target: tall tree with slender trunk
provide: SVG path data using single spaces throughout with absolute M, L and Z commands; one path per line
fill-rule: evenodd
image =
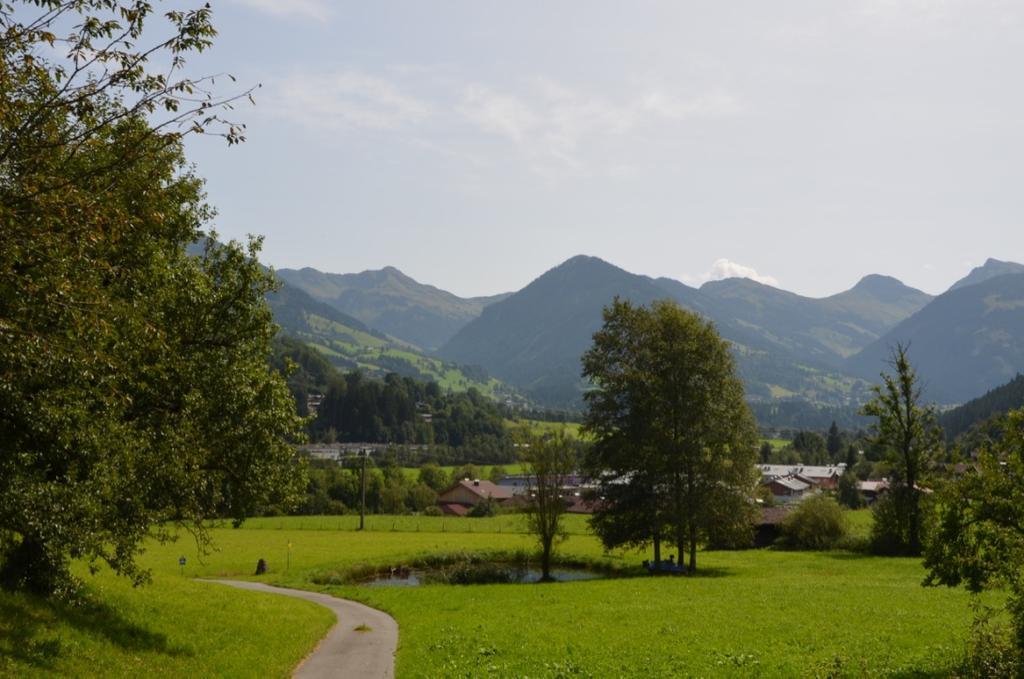
M 921 405 L 921 387 L 915 371 L 908 358 L 908 347 L 898 343 L 892 351 L 890 363 L 894 373 L 881 373 L 882 384 L 873 386 L 874 397 L 862 409 L 863 415 L 876 418 L 873 430 L 875 443 L 887 451 L 894 466 L 894 483 L 892 499 L 898 520 L 907 529 L 898 536 L 899 547 L 908 554 L 919 555 L 922 549 L 921 528 L 921 490 L 920 483 L 929 463 L 941 444 L 941 433 L 936 424 L 933 410 Z
M 566 536 L 561 522 L 567 508 L 566 499 L 563 494 L 567 479 L 577 468 L 577 460 L 574 445 L 562 431 L 534 440 L 524 448 L 523 459 L 529 479 L 528 500 L 526 511 L 528 527 L 537 538 L 541 548 L 542 581 L 550 581 L 551 564 L 555 546 Z

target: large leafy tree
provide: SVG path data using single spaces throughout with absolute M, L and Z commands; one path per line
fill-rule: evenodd
M 139 582 L 147 577 L 134 561 L 146 536 L 169 538 L 176 524 L 188 526 L 204 542 L 203 518 L 224 514 L 240 520 L 266 502 L 286 502 L 298 488 L 299 475 L 288 440 L 300 435 L 301 423 L 281 375 L 267 368 L 274 327 L 263 296 L 274 287 L 273 277 L 256 262 L 259 244 L 216 246 L 211 239 L 199 257 L 186 252 L 213 215 L 182 153 L 182 134 L 216 127 L 218 100 L 203 90 L 205 80 L 174 79 L 189 51 L 205 48 L 213 37 L 208 5 L 191 12 L 168 12 L 162 19 L 171 37 L 153 46 L 139 47 L 144 22 L 154 14 L 149 2 L 35 0 L 19 4 L 0 3 L 0 549 L 4 584 L 50 594 L 69 585 L 68 560 L 102 561 Z M 237 142 L 241 128 L 229 125 L 221 133 Z M 157 54 L 165 57 L 159 68 L 148 65 Z
M 915 371 L 909 360 L 906 346 L 899 344 L 893 349 L 890 363 L 894 372 L 881 374 L 882 383 L 873 387 L 874 397 L 861 409 L 864 415 L 876 418 L 873 428 L 874 444 L 887 452 L 893 465 L 894 484 L 890 492 L 896 522 L 894 539 L 897 550 L 913 555 L 920 555 L 922 547 L 922 491 L 920 483 L 929 463 L 934 457 L 941 443 L 941 432 L 936 425 L 933 411 L 921 404 L 921 387 Z
M 585 397 L 588 408 L 583 427 L 595 441 L 587 465 L 601 482 L 604 500 L 592 523 L 606 545 L 659 543 L 662 536 L 674 542 L 681 555 L 689 551 L 689 571 L 695 571 L 698 543 L 710 537 L 718 539 L 737 530 L 749 532 L 758 445 L 756 425 L 743 397 L 742 385 L 736 376 L 729 348 L 711 324 L 669 302 L 654 302 L 648 309 L 617 299 L 604 312 L 604 325 L 594 336 L 593 345 L 583 358 L 583 373 L 595 386 Z
M 935 537 L 928 544 L 925 555 L 925 564 L 929 571 L 926 584 L 955 586 L 964 584 L 973 592 L 991 585 L 1006 587 L 1012 592 L 1008 602 L 1019 658 L 1024 656 L 1024 410 L 1016 410 L 1006 417 L 1001 440 L 981 451 L 975 465 L 960 479 L 949 484 L 942 492 Z

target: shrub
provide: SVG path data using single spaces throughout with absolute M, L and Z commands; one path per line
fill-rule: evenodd
M 831 496 L 821 495 L 814 495 L 802 501 L 797 508 L 782 521 L 782 545 L 795 549 L 826 550 L 835 546 L 847 533 L 846 519 L 841 508 Z
M 487 497 L 472 507 L 468 514 L 471 517 L 494 517 L 497 513 L 497 504 L 492 498 Z
M 981 679 L 1024 676 L 1024 659 L 1020 650 L 1014 645 L 1012 633 L 1008 626 L 996 620 L 998 610 L 982 605 L 976 598 L 972 603 L 974 616 L 965 654 L 958 667 L 957 675 Z
M 442 516 L 443 512 L 441 508 L 435 505 L 424 508 L 422 514 L 425 516 Z

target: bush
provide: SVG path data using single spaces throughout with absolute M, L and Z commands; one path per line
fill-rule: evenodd
M 832 548 L 847 535 L 846 519 L 841 508 L 831 496 L 821 495 L 814 495 L 802 501 L 797 508 L 782 521 L 782 545 L 794 549 L 825 550 Z
M 492 498 L 487 497 L 472 507 L 467 516 L 480 518 L 483 517 L 494 517 L 497 513 L 497 503 Z
M 1024 676 L 1024 660 L 1020 650 L 1014 645 L 1012 631 L 1005 625 L 996 620 L 998 611 L 983 605 L 976 598 L 972 603 L 974 616 L 965 654 L 955 673 L 959 676 L 981 679 Z
M 425 516 L 441 516 L 444 514 L 441 508 L 435 505 L 433 506 L 429 506 L 425 508 L 422 513 Z

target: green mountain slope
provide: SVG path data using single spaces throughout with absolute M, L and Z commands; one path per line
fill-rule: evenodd
M 470 368 L 425 355 L 415 347 L 399 341 L 324 303 L 316 300 L 300 289 L 285 283 L 278 292 L 267 296 L 275 320 L 285 333 L 302 341 L 317 350 L 337 367 L 350 370 L 359 369 L 370 375 L 378 376 L 391 372 L 423 381 L 435 381 L 444 389 L 463 391 L 473 387 L 493 398 L 501 400 L 520 400 L 517 393 L 479 368 Z
M 824 403 L 849 403 L 863 397 L 867 385 L 832 368 L 823 357 L 838 363 L 842 355 L 827 352 L 809 330 L 804 338 L 801 329 L 812 324 L 814 312 L 822 310 L 807 299 L 752 282 L 735 280 L 697 290 L 676 281 L 635 275 L 594 257 L 577 256 L 542 275 L 524 289 L 486 309 L 442 347 L 440 355 L 461 362 L 482 365 L 493 374 L 517 386 L 542 403 L 554 406 L 578 405 L 582 389 L 579 360 L 602 321 L 601 310 L 617 295 L 642 305 L 666 297 L 714 321 L 722 335 L 733 342 L 739 369 L 751 398 L 801 397 Z M 861 343 L 866 344 L 878 335 L 869 335 Z
M 924 381 L 926 398 L 942 403 L 961 403 L 1006 382 L 1024 368 L 1024 274 L 1009 274 L 947 291 L 846 362 L 850 371 L 867 379 L 877 379 L 878 373 L 884 369 L 892 346 L 899 342 L 910 345 L 910 357 Z
M 479 316 L 485 306 L 506 296 L 463 298 L 430 285 L 421 284 L 392 266 L 380 270 L 349 274 L 324 273 L 312 268 L 295 269 L 283 269 L 276 272 L 281 279 L 291 285 L 301 289 L 312 297 L 356 318 L 365 323 L 403 341 L 431 350 L 440 346 L 471 320 Z

